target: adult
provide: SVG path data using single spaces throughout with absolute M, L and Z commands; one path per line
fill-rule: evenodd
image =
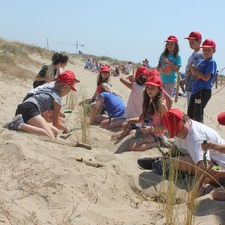
M 51 60 L 53 62 L 49 65 L 44 65 L 36 76 L 34 81 L 33 84 L 33 88 L 35 88 L 45 83 L 48 83 L 55 80 L 62 71 L 63 67 L 64 69 L 68 62 L 68 56 L 57 52 L 55 53 L 54 53 Z

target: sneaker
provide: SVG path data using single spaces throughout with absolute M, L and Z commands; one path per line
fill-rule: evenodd
M 143 156 L 139 158 L 138 157 L 137 164 L 143 169 L 153 170 L 152 169 L 152 163 L 155 162 L 155 161 L 160 159 L 160 157 L 151 157 Z
M 152 163 L 152 168 L 155 173 L 161 176 L 164 174 L 165 174 L 166 179 L 169 179 L 170 173 L 170 166 L 164 165 L 163 166 L 163 161 L 160 159 Z M 186 177 L 186 173 L 182 171 L 178 171 L 177 175 L 177 179 L 185 179 Z
M 23 123 L 24 123 L 24 121 L 21 114 L 17 115 L 12 119 L 12 120 L 8 122 L 3 125 L 4 128 L 8 128 L 10 130 L 19 130 L 19 126 Z

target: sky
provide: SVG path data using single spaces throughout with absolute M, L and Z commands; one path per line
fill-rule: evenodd
M 158 61 L 160 54 L 164 51 L 165 41 L 169 35 L 173 35 L 177 37 L 179 41 L 180 55 L 182 59 L 182 63 L 181 72 L 185 71 L 185 66 L 192 51 L 189 47 L 188 41 L 184 38 L 188 36 L 191 31 L 198 31 L 202 34 L 203 40 L 207 39 L 211 39 L 215 41 L 217 46 L 214 56 L 220 74 L 225 75 L 225 70 L 221 70 L 225 67 L 225 1 L 219 0 L 206 0 L 202 1 L 190 0 L 172 0 L 168 1 L 144 0 L 53 0 L 8 0 L 6 1 L 1 1 L 0 26 L 0 38 L 10 41 L 17 41 L 42 47 L 55 51 L 66 51 L 72 53 L 76 53 L 80 51 L 86 54 L 92 54 L 98 56 L 107 56 L 115 59 L 135 62 L 140 64 L 146 57 L 149 61 L 151 67 L 157 66 Z

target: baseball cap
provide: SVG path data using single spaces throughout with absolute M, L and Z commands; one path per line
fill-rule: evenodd
M 182 130 L 183 126 L 182 118 L 184 113 L 180 110 L 176 108 L 174 108 L 167 111 L 166 112 L 163 116 L 162 119 L 162 121 L 164 125 L 167 129 L 171 138 L 173 138 L 175 136 Z
M 225 112 L 220 113 L 217 117 L 218 123 L 221 125 L 225 125 Z
M 187 37 L 183 39 L 197 40 L 201 40 L 202 39 L 202 35 L 198 32 L 196 31 L 194 31 L 190 33 L 188 37 Z
M 216 44 L 213 40 L 209 39 L 206 39 L 202 44 L 201 48 L 212 48 L 216 49 Z
M 160 87 L 162 87 L 162 81 L 160 77 L 158 76 L 151 76 L 149 77 L 148 77 L 147 81 L 145 83 L 146 85 L 150 85 Z
M 76 80 L 76 76 L 74 72 L 70 70 L 67 70 L 63 72 L 59 74 L 59 75 L 56 80 L 57 82 L 64 83 L 70 85 L 70 86 L 73 91 L 77 91 L 76 90 L 74 86 L 74 82 L 75 83 L 81 82 L 77 79 Z
M 160 76 L 160 74 L 158 70 L 154 69 L 153 69 L 149 71 L 149 76 Z
M 106 65 L 103 65 L 100 70 L 100 72 L 110 72 L 110 66 Z
M 172 36 L 169 36 L 165 42 L 173 42 L 178 43 L 178 41 L 177 37 L 170 35 Z
M 149 73 L 148 69 L 146 68 L 148 67 L 142 66 L 140 67 L 136 70 L 135 77 L 137 78 L 141 76 L 142 75 L 146 75 L 144 76 L 148 77 Z

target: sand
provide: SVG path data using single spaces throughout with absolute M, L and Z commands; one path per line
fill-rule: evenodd
M 112 133 L 97 126 L 90 126 L 90 140 L 91 150 L 76 146 L 77 142 L 82 142 L 82 130 L 73 131 L 70 135 L 60 134 L 55 140 L 0 128 L 0 161 L 1 165 L 0 176 L 0 191 L 1 195 L 0 206 L 0 224 L 33 224 L 37 225 L 41 224 L 62 225 L 72 224 L 123 225 L 166 224 L 166 216 L 165 205 L 156 202 L 152 199 L 167 192 L 168 180 L 162 181 L 160 176 L 149 170 L 143 170 L 138 167 L 137 160 L 141 155 L 156 156 L 161 155 L 157 149 L 152 149 L 142 152 L 126 152 L 126 147 L 132 136 L 127 137 L 120 141 L 111 141 L 110 138 Z M 32 89 L 32 78 L 26 81 L 8 77 L 3 79 L 0 71 L 0 103 L 1 107 L 0 120 L 1 126 L 13 117 L 17 106 L 28 91 Z M 77 57 L 74 65 L 69 63 L 66 68 L 74 71 L 81 82 L 76 85 L 78 91 L 76 95 L 78 100 L 74 110 L 71 114 L 67 114 L 67 124 L 71 127 L 80 128 L 81 111 L 78 104 L 85 92 L 86 97 L 91 97 L 95 90 L 97 74 L 83 69 L 85 64 Z M 197 209 L 193 214 L 194 224 L 225 224 L 225 203 L 212 200 L 211 194 L 209 193 L 196 199 Z M 213 89 L 214 94 L 207 106 L 205 112 L 205 124 L 214 128 L 225 138 L 225 128 L 218 125 L 216 118 L 218 114 L 225 109 L 224 101 L 225 89 L 219 85 L 219 89 Z M 175 199 L 179 204 L 174 206 L 174 212 L 175 224 L 186 224 L 187 218 L 187 192 L 184 180 L 174 186 L 176 194 Z M 119 81 L 119 77 L 111 77 L 113 86 L 123 97 L 127 101 L 130 91 Z M 185 97 L 180 97 L 177 102 L 172 103 L 174 107 L 187 111 Z M 47 59 L 32 55 L 38 61 L 42 63 L 48 63 Z M 39 68 L 33 66 L 27 69 L 38 72 Z M 63 109 L 67 109 L 66 98 L 63 98 Z M 83 162 L 77 161 L 81 157 Z M 100 167 L 95 167 L 96 163 Z

